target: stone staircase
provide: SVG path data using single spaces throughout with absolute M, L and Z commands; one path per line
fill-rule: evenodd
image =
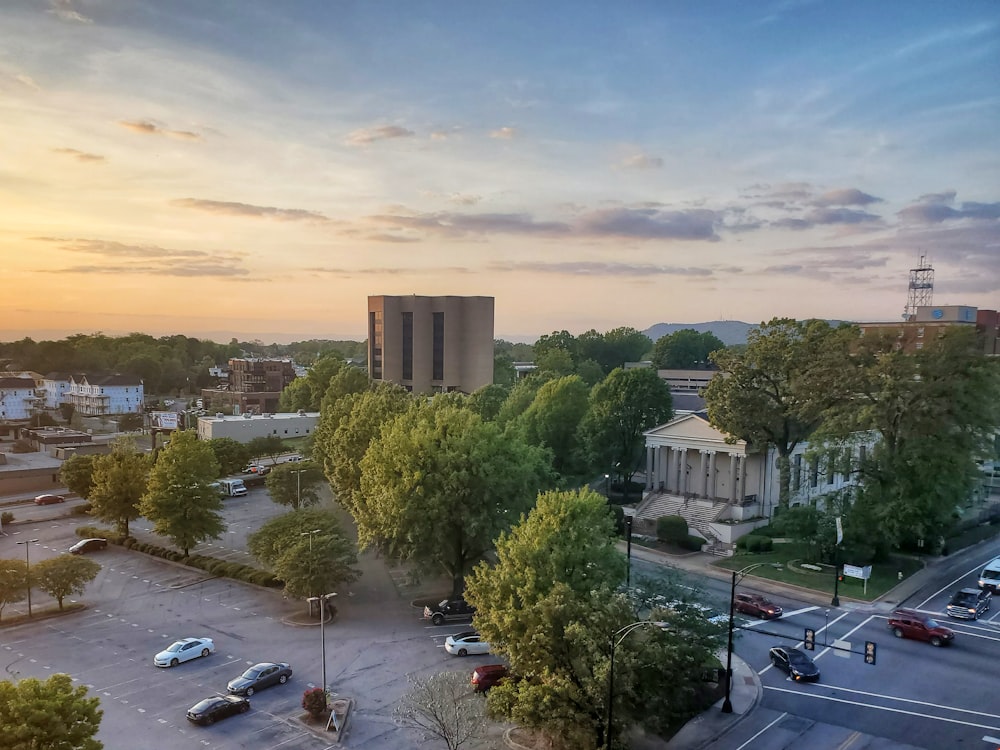
M 657 519 L 663 516 L 678 515 L 684 517 L 692 529 L 707 540 L 705 551 L 722 556 L 729 556 L 734 553 L 730 546 L 720 541 L 710 530 L 710 523 L 715 522 L 726 508 L 726 504 L 719 502 L 709 505 L 697 502 L 694 499 L 667 493 L 657 492 L 647 496 L 636 509 L 635 517 L 640 527 L 655 534 Z

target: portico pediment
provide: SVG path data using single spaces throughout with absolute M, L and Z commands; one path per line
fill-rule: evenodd
M 660 447 L 683 448 L 702 450 L 713 450 L 740 455 L 747 455 L 747 441 L 740 440 L 732 444 L 726 443 L 726 435 L 710 425 L 706 418 L 699 414 L 690 414 L 681 416 L 644 433 L 646 447 Z

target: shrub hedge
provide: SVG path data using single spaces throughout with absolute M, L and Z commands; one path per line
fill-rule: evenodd
M 283 587 L 283 582 L 279 580 L 270 572 L 251 566 L 197 554 L 185 556 L 182 552 L 138 540 L 130 536 L 126 536 L 112 529 L 106 529 L 90 526 L 81 526 L 76 529 L 77 536 L 84 538 L 99 537 L 107 539 L 111 543 L 128 549 L 200 569 L 214 575 L 272 588 Z
M 751 553 L 768 552 L 773 549 L 773 541 L 770 537 L 754 534 L 748 534 L 738 539 L 736 543 L 736 548 Z
M 658 518 L 656 527 L 657 531 L 657 536 L 660 541 L 684 545 L 688 536 L 688 524 L 685 518 L 676 514 L 670 516 L 663 516 Z

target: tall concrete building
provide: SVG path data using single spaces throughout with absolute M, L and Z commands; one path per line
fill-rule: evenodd
M 372 379 L 398 383 L 414 393 L 461 392 L 470 393 L 493 382 L 494 348 L 494 297 L 433 296 L 369 296 L 368 301 L 369 374 Z

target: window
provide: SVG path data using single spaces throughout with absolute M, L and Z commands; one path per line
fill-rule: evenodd
M 402 312 L 402 380 L 413 380 L 413 312 Z
M 818 486 L 819 469 L 819 458 L 813 458 L 810 463 L 810 487 L 815 488 Z
M 918 327 L 917 330 L 917 337 L 921 339 L 924 335 L 924 327 Z
M 794 491 L 798 491 L 801 486 L 802 458 L 801 454 L 793 456 L 791 484 L 791 489 Z
M 444 376 L 444 312 L 433 312 L 433 343 L 432 380 L 443 380 Z
M 923 342 L 916 342 L 915 347 L 917 350 L 921 350 L 923 347 Z

